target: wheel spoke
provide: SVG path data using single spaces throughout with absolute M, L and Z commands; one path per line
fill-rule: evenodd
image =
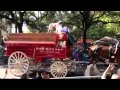
M 22 52 L 19 51 L 12 53 L 9 58 L 8 61 L 8 66 L 10 70 L 10 71 L 13 75 L 20 76 L 26 73 L 29 67 L 29 62 L 27 56 Z
M 11 66 L 16 66 L 16 63 L 10 63 Z
M 26 59 L 25 59 L 21 61 L 22 63 L 27 62 L 29 61 Z
M 16 66 L 17 65 L 13 65 L 9 67 L 12 69 L 16 67 Z
M 12 59 L 10 59 L 11 64 L 13 61 L 15 64 L 16 60 Z
M 56 72 L 52 73 L 55 75 L 53 76 L 57 76 L 57 73 Z
M 27 66 L 23 65 L 19 66 L 22 67 L 25 69 L 27 69 L 28 65 Z
M 19 61 L 23 61 L 26 57 L 24 57 Z
M 11 56 L 11 59 L 12 57 L 15 61 L 17 59 L 13 56 L 15 55 Z
M 24 73 L 26 70 L 24 68 L 20 66 L 21 71 Z
M 51 70 L 50 68 L 51 71 L 51 75 L 52 73 L 53 77 L 65 77 L 67 74 L 67 66 L 62 62 L 58 61 L 56 62 L 51 65 Z
M 29 63 L 21 63 L 22 66 L 29 66 Z
M 21 60 L 23 56 L 23 54 L 20 54 L 19 60 L 21 61 Z
M 17 53 L 15 54 L 14 55 L 16 59 L 17 60 L 18 60 Z
M 18 53 L 18 60 L 20 60 L 20 57 L 21 53 Z

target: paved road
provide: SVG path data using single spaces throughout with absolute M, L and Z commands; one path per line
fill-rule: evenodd
M 10 72 L 9 69 L 7 69 L 7 65 L 0 65 L 0 79 L 20 79 L 20 77 L 17 77 L 13 75 Z M 7 74 L 6 77 L 5 76 L 6 69 L 7 69 Z M 5 78 L 4 77 L 5 77 Z
M 11 74 L 8 68 L 7 68 L 7 65 L 4 64 L 4 63 L 0 62 L 0 79 L 20 79 L 20 77 L 17 77 Z M 85 69 L 80 73 L 80 70 L 77 68 L 78 71 L 75 71 L 79 73 L 74 73 L 72 72 L 67 75 L 68 77 L 71 77 L 71 76 L 83 76 L 83 74 L 84 72 L 83 72 Z M 103 72 L 105 70 L 105 68 L 107 65 L 102 65 L 101 63 L 100 65 L 97 66 L 99 67 L 99 70 L 102 69 Z M 7 69 L 8 73 L 7 73 L 6 77 L 5 76 L 6 69 Z M 5 77 L 5 78 L 4 77 Z

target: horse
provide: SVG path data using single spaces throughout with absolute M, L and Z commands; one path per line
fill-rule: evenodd
M 94 45 L 89 47 L 88 50 L 88 54 L 91 59 L 92 60 L 94 60 L 97 61 L 95 60 L 105 62 L 106 58 L 107 59 L 111 62 L 115 62 L 120 63 L 120 41 L 118 41 L 115 46 L 103 45 Z

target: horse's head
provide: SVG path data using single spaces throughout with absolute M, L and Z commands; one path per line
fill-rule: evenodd
M 96 55 L 97 57 L 97 53 L 95 53 L 98 47 L 98 45 L 93 45 L 95 46 L 91 46 L 87 49 L 89 50 L 87 51 L 89 56 L 92 60 L 95 59 Z

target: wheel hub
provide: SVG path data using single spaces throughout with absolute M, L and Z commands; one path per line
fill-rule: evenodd
M 61 68 L 57 68 L 57 72 L 60 73 L 61 73 L 62 69 Z
M 67 74 L 67 68 L 65 64 L 62 62 L 58 61 L 54 63 L 51 65 L 51 73 L 53 76 L 54 77 L 65 77 Z

